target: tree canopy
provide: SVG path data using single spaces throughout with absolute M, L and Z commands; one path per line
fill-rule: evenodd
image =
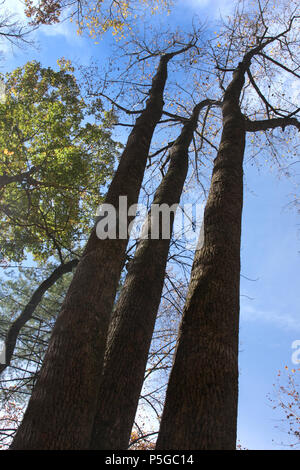
M 80 240 L 89 225 L 104 192 L 104 186 L 111 176 L 114 162 L 118 152 L 117 147 L 111 137 L 111 117 L 105 114 L 100 100 L 83 97 L 74 74 L 74 69 L 63 62 L 60 70 L 56 71 L 50 68 L 45 68 L 36 62 L 28 62 L 24 67 L 20 67 L 3 77 L 5 85 L 5 101 L 0 104 L 0 145 L 1 149 L 0 166 L 1 222 L 2 226 L 1 239 L 1 247 L 2 257 L 19 261 L 24 258 L 26 252 L 31 252 L 36 259 L 45 259 L 54 254 L 61 256 L 64 250 L 75 250 L 80 248 Z

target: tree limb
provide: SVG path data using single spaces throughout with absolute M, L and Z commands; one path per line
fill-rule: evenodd
M 1 189 L 9 184 L 16 182 L 22 182 L 22 181 L 30 179 L 31 174 L 35 172 L 37 169 L 37 167 L 32 167 L 29 171 L 17 174 L 18 175 L 5 175 L 7 174 L 0 175 L 0 189 Z
M 274 129 L 280 127 L 284 130 L 286 126 L 290 126 L 291 125 L 296 127 L 300 132 L 300 122 L 295 117 L 286 117 L 269 119 L 257 121 L 252 121 L 248 119 L 245 120 L 245 128 L 247 132 L 251 132 L 264 131 L 270 129 Z
M 12 358 L 20 330 L 32 317 L 43 296 L 47 291 L 51 287 L 65 274 L 72 271 L 73 268 L 76 267 L 79 261 L 78 259 L 74 259 L 57 267 L 47 279 L 43 281 L 33 294 L 22 312 L 11 325 L 6 335 L 5 344 L 5 364 L 0 364 L 0 374 L 9 366 Z

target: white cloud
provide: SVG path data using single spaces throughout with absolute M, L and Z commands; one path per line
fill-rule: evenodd
M 26 19 L 26 16 L 24 12 L 24 3 L 20 0 L 5 0 L 3 5 L 1 5 L 1 8 L 4 15 L 7 12 L 14 14 L 19 17 L 20 21 Z
M 74 45 L 74 42 L 79 45 L 83 46 L 83 39 L 76 34 L 76 25 L 71 23 L 68 19 L 66 21 L 51 25 L 43 25 L 31 32 L 29 37 L 38 46 L 41 39 L 41 35 L 48 37 L 59 37 L 60 39 L 64 38 L 69 44 Z M 28 24 L 28 19 L 24 12 L 24 3 L 20 0 L 5 0 L 2 6 L 2 16 L 5 17 L 12 14 L 14 21 L 18 21 L 24 25 Z M 0 53 L 7 59 L 14 54 L 14 48 L 10 42 L 4 38 L 0 40 Z
M 67 19 L 66 21 L 58 23 L 51 25 L 44 25 L 39 28 L 39 32 L 43 33 L 45 35 L 50 37 L 57 36 L 63 36 L 66 40 L 74 42 L 78 37 L 76 33 L 76 26 L 69 21 Z
M 47 26 L 47 25 L 40 26 L 36 32 L 36 33 L 41 32 L 48 36 L 53 36 L 58 35 L 66 37 L 68 39 L 73 38 L 76 33 L 76 27 L 69 21 L 63 22 Z M 5 0 L 3 7 L 2 5 L 3 14 L 8 13 L 15 15 L 16 20 L 24 21 L 26 23 L 28 20 L 24 12 L 24 5 L 23 1 L 19 0 Z
M 258 321 L 263 322 L 270 323 L 274 326 L 285 330 L 292 331 L 300 331 L 300 321 L 299 317 L 287 312 L 282 313 L 280 312 L 263 310 L 257 309 L 250 305 L 241 305 L 241 319 L 245 321 Z
M 1 2 L 1 17 L 5 19 L 6 18 L 11 17 L 11 22 L 19 21 L 23 22 L 26 18 L 24 11 L 24 6 L 20 0 L 5 0 L 3 4 Z M 0 38 L 0 53 L 5 56 L 12 53 L 12 45 L 9 41 L 4 38 Z

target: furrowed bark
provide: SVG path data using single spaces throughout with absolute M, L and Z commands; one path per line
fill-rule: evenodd
M 253 57 L 261 52 L 265 46 L 279 39 L 292 27 L 292 19 L 287 30 L 273 37 L 261 41 L 259 45 L 248 52 L 233 73 L 233 79 L 225 91 L 222 109 L 223 119 L 223 130 L 218 153 L 214 165 L 209 195 L 204 214 L 204 244 L 196 251 L 191 275 L 191 279 L 179 333 L 174 361 L 169 381 L 156 449 L 217 450 L 236 450 L 237 407 L 238 401 L 238 350 L 239 316 L 240 254 L 241 222 L 243 199 L 243 162 L 245 143 L 245 133 L 271 129 L 293 125 L 299 129 L 299 122 L 294 116 L 298 110 L 285 117 L 253 122 L 243 116 L 240 109 L 239 100 L 244 83 L 245 74 L 249 69 Z
M 96 234 L 96 227 L 94 227 L 76 270 L 53 331 L 43 365 L 38 380 L 34 389 L 21 425 L 10 448 L 13 449 L 86 449 L 89 445 L 104 355 L 108 326 L 120 274 L 124 261 L 128 239 L 110 239 L 100 240 Z M 118 211 L 120 195 L 127 196 L 129 206 L 137 202 L 152 136 L 157 123 L 161 117 L 163 106 L 163 93 L 167 77 L 167 63 L 176 53 L 162 55 L 157 71 L 153 79 L 145 109 L 138 118 L 129 137 L 118 168 L 108 191 L 105 203 L 113 205 Z
M 110 327 L 105 357 L 105 363 L 98 398 L 98 406 L 93 429 L 90 449 L 127 449 L 142 385 L 152 336 L 163 287 L 165 272 L 174 217 L 174 212 L 167 223 L 168 235 L 164 240 L 160 231 L 158 239 L 151 239 L 151 210 L 146 221 L 148 238 L 140 240 L 117 304 Z M 160 205 L 165 203 L 169 207 L 179 203 L 188 168 L 188 149 L 197 123 L 200 110 L 205 106 L 211 104 L 211 100 L 205 100 L 195 107 L 191 118 L 184 126 L 180 135 L 169 150 L 170 162 L 168 170 L 154 196 L 153 204 Z
M 13 355 L 17 340 L 21 329 L 32 317 L 44 294 L 65 274 L 71 272 L 78 264 L 79 260 L 75 259 L 57 267 L 49 277 L 43 281 L 35 291 L 19 316 L 12 323 L 6 335 L 5 344 L 5 364 L 0 364 L 0 375 L 9 366 Z
M 243 195 L 243 161 L 245 142 L 245 128 L 244 119 L 239 106 L 239 98 L 244 82 L 244 74 L 250 59 L 247 55 L 233 74 L 233 78 L 225 93 L 222 107 L 223 121 L 223 130 L 218 153 L 214 163 L 211 185 L 204 215 L 204 239 L 203 246 L 196 250 L 189 289 L 181 323 L 174 361 L 168 385 L 165 404 L 156 449 L 197 449 L 202 450 L 235 449 L 238 389 L 238 342 L 239 320 L 240 244 Z

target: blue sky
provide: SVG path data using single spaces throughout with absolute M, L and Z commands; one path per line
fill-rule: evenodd
M 272 392 L 278 371 L 287 366 L 291 369 L 296 366 L 291 361 L 293 341 L 300 338 L 300 327 L 299 304 L 300 299 L 299 282 L 299 250 L 300 246 L 299 227 L 299 218 L 294 209 L 285 207 L 291 199 L 292 182 L 285 179 L 279 180 L 276 172 L 272 173 L 267 167 L 260 172 L 246 168 L 246 182 L 248 186 L 245 193 L 242 240 L 242 274 L 256 281 L 249 281 L 242 277 L 241 282 L 240 374 L 239 431 L 240 441 L 247 447 L 261 449 L 278 448 L 278 443 L 287 440 L 287 436 L 273 429 L 281 415 L 272 410 L 266 395 Z
M 282 440 L 288 441 L 288 437 L 275 429 L 281 415 L 272 409 L 266 395 L 271 392 L 279 369 L 283 369 L 285 365 L 292 369 L 291 357 L 293 352 L 291 348 L 293 341 L 300 340 L 300 322 L 299 307 L 300 303 L 299 270 L 300 234 L 299 230 L 300 218 L 295 209 L 288 206 L 295 188 L 295 181 L 279 176 L 277 170 L 263 165 L 258 169 L 249 165 L 245 167 L 245 196 L 243 216 L 242 247 L 242 275 L 254 280 L 241 279 L 240 379 L 239 422 L 239 439 L 242 446 L 251 449 L 278 449 Z M 76 36 L 74 27 L 68 23 L 48 27 L 44 27 L 35 33 L 39 48 L 22 50 L 5 48 L 3 52 L 3 59 L 0 63 L 0 71 L 4 72 L 33 59 L 40 60 L 43 65 L 55 66 L 57 59 L 63 56 L 81 64 L 88 64 L 91 56 L 104 61 L 109 53 L 108 39 L 101 40 L 99 45 L 94 45 L 91 40 Z M 172 24 L 188 23 L 195 13 L 212 21 L 217 17 L 220 10 L 224 14 L 229 11 L 231 2 L 223 0 L 182 0 L 167 20 Z M 8 0 L 7 5 L 21 13 L 22 9 L 18 0 Z

